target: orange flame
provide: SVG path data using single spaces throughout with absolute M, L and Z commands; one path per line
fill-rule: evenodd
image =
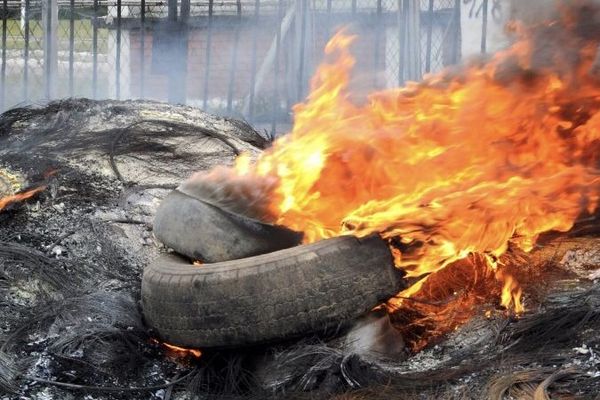
M 41 192 L 46 189 L 46 186 L 41 186 L 36 188 L 12 195 L 0 198 L 0 211 L 1 211 L 11 204 L 23 201 L 28 199 Z
M 373 93 L 361 104 L 351 99 L 350 80 L 354 59 L 348 49 L 355 38 L 342 32 L 335 35 L 324 49 L 328 60 L 321 65 L 311 83 L 311 91 L 305 103 L 296 105 L 294 127 L 289 135 L 278 140 L 251 165 L 247 157 L 242 157 L 233 171 L 218 169 L 204 176 L 205 181 L 234 186 L 241 181 L 252 182 L 252 196 L 264 198 L 265 208 L 256 212 L 261 218 L 305 233 L 306 242 L 339 235 L 362 236 L 377 232 L 397 245 L 393 252 L 398 266 L 414 277 L 430 274 L 473 253 L 487 255 L 491 260 L 500 257 L 511 245 L 529 252 L 542 232 L 570 230 L 580 213 L 593 212 L 598 204 L 598 150 L 600 142 L 600 84 L 591 72 L 598 46 L 598 35 L 585 37 L 576 26 L 578 14 L 565 12 L 562 18 L 530 29 L 515 23 L 511 27 L 519 37 L 513 46 L 487 60 L 426 77 L 422 82 Z M 511 275 L 500 271 L 494 275 L 503 285 L 502 304 L 522 312 L 521 288 Z M 410 297 L 422 287 L 423 281 L 402 294 Z
M 159 341 L 155 339 L 151 339 L 150 342 L 158 344 L 163 347 L 168 351 L 180 357 L 185 357 L 190 356 L 194 358 L 200 358 L 202 354 L 201 350 L 181 347 L 164 342 Z
M 161 343 L 165 348 L 178 354 L 184 356 L 189 355 L 195 358 L 200 358 L 202 354 L 201 350 L 195 349 L 190 349 L 177 346 L 166 343 Z

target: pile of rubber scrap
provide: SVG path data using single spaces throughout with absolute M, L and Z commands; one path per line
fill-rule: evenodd
M 65 390 L 108 392 L 113 396 L 148 398 L 148 392 L 165 392 L 184 367 L 165 355 L 165 348 L 150 337 L 140 315 L 138 303 L 142 269 L 165 249 L 152 235 L 152 222 L 159 203 L 182 178 L 214 165 L 231 164 L 239 153 L 256 154 L 270 141 L 243 122 L 216 117 L 193 108 L 143 101 L 99 101 L 72 99 L 43 105 L 14 109 L 0 115 L 0 183 L 3 199 L 13 197 L 36 187 L 39 191 L 4 208 L 0 212 L 0 398 L 65 398 Z
M 527 313 L 517 320 L 479 316 L 415 354 L 409 352 L 385 311 L 368 312 L 406 284 L 400 273 L 391 267 L 388 249 L 378 238 L 337 238 L 310 245 L 299 245 L 301 235 L 224 209 L 210 196 L 206 202 L 187 178 L 199 170 L 232 163 L 239 152 L 257 154 L 269 141 L 245 124 L 213 116 L 196 109 L 150 102 L 99 102 L 77 99 L 12 110 L 0 116 L 0 168 L 19 178 L 18 187 L 44 186 L 44 190 L 0 213 L 0 375 L 0 398 L 62 399 L 67 398 L 122 399 L 257 398 L 314 399 L 545 398 L 559 395 L 595 398 L 600 378 L 599 362 L 600 290 L 594 274 L 599 241 L 596 221 L 578 228 L 571 237 L 551 238 L 532 255 L 521 255 L 521 262 L 539 272 L 525 289 L 531 296 Z M 168 344 L 200 348 L 201 353 L 172 348 Z M 5 190 L 20 190 L 8 183 Z

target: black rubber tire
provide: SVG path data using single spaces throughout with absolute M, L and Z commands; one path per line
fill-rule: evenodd
M 176 255 L 162 256 L 144 270 L 142 282 L 142 307 L 146 322 L 163 341 L 180 346 L 199 348 L 228 348 L 267 343 L 340 328 L 404 289 L 403 273 L 394 267 L 390 250 L 382 239 L 374 236 L 362 239 L 346 236 L 321 241 L 255 257 L 194 267 Z
M 163 243 L 179 253 L 196 260 L 211 263 L 238 259 L 271 252 L 298 245 L 302 239 L 302 234 L 283 227 L 265 224 L 223 211 L 219 208 L 175 190 L 164 198 L 155 215 L 153 230 L 156 237 Z

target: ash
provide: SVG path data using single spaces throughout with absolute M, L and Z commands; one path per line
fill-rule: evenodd
M 571 271 L 573 265 L 589 266 L 589 252 L 575 250 L 562 263 L 554 262 L 544 267 L 556 272 L 551 282 L 536 281 L 536 296 L 527 299 L 529 314 L 510 320 L 499 309 L 486 319 L 482 315 L 416 355 L 394 359 L 376 359 L 347 350 L 343 339 L 313 338 L 274 346 L 225 352 L 206 352 L 198 359 L 172 354 L 156 342 L 144 325 L 138 306 L 141 275 L 144 266 L 165 250 L 152 236 L 152 218 L 161 199 L 176 185 L 196 171 L 231 163 L 240 151 L 256 155 L 270 140 L 244 123 L 211 116 L 193 108 L 149 102 L 100 102 L 81 99 L 12 110 L 0 116 L 0 166 L 25 177 L 24 186 L 48 185 L 45 191 L 29 202 L 14 204 L 0 214 L 0 334 L 0 399 L 255 399 L 274 398 L 297 399 L 474 399 L 531 398 L 555 392 L 593 399 L 600 385 L 600 285 Z M 597 240 L 587 244 L 599 249 Z

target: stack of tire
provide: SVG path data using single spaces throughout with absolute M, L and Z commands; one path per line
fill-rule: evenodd
M 157 212 L 154 223 L 155 236 L 176 252 L 163 255 L 145 268 L 142 281 L 142 308 L 146 323 L 161 340 L 176 345 L 191 348 L 230 348 L 270 343 L 317 333 L 339 331 L 357 318 L 404 289 L 403 273 L 394 267 L 391 254 L 385 242 L 377 236 L 362 238 L 343 236 L 302 245 L 302 234 L 280 226 L 271 225 L 225 211 L 211 199 L 212 203 L 176 189 L 164 199 Z

